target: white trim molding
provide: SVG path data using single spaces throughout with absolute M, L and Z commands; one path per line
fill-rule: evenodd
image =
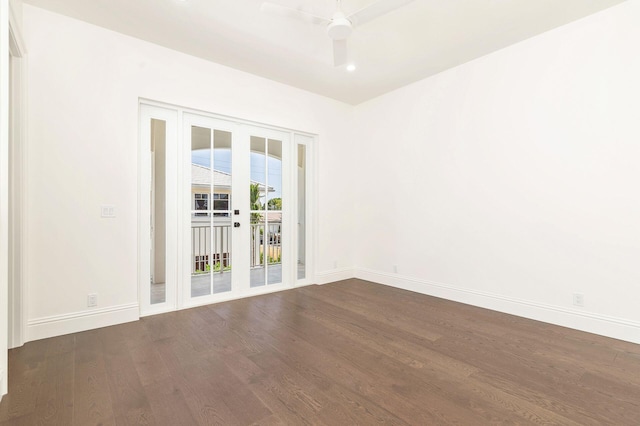
M 139 319 L 139 305 L 136 303 L 131 303 L 99 309 L 32 319 L 28 321 L 27 328 L 27 341 L 31 341 L 72 333 L 84 331 L 118 324 L 135 321 Z
M 9 21 L 8 17 L 9 11 L 8 0 L 0 0 L 0 395 L 7 394 L 8 338 L 8 298 L 9 256 L 9 240 L 8 236 L 9 230 L 8 222 L 9 180 L 8 168 L 9 164 L 9 114 L 10 100 L 8 94 L 9 90 Z
M 9 157 L 10 166 L 9 193 L 10 200 L 8 207 L 10 212 L 9 269 L 9 325 L 8 344 L 9 348 L 19 347 L 24 344 L 26 318 L 26 279 L 27 269 L 25 265 L 25 260 L 27 233 L 27 224 L 23 213 L 26 211 L 27 186 L 25 180 L 27 169 L 26 155 L 27 103 L 27 52 L 21 29 L 22 25 L 13 2 L 9 2 L 9 37 L 10 73 L 9 84 L 11 88 L 11 95 L 9 107 L 10 112 Z
M 640 323 L 624 319 L 570 309 L 507 297 L 501 295 L 482 292 L 457 287 L 447 284 L 382 272 L 364 268 L 356 268 L 355 273 L 356 278 L 436 297 L 544 322 L 630 342 L 640 344 Z
M 337 268 L 335 269 L 319 272 L 315 274 L 316 284 L 325 284 L 348 279 L 356 277 L 354 268 Z

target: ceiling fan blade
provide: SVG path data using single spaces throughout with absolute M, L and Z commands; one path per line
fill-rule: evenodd
M 362 25 L 401 7 L 415 0 L 379 0 L 346 17 L 352 22 L 354 26 Z
M 347 63 L 348 59 L 347 50 L 347 42 L 346 38 L 341 40 L 334 40 L 333 43 L 334 64 L 335 68 L 341 66 Z
M 290 18 L 299 19 L 319 25 L 327 25 L 331 22 L 330 19 L 324 18 L 305 11 L 290 7 L 268 2 L 262 2 L 260 9 L 263 12 L 270 13 Z

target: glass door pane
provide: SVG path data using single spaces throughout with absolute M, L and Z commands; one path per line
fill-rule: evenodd
M 250 243 L 248 248 L 250 253 L 250 287 L 254 288 L 267 285 L 282 283 L 282 243 L 283 237 L 282 214 L 283 209 L 282 186 L 282 162 L 283 142 L 279 140 L 255 136 L 250 136 L 250 143 L 250 236 Z
M 231 177 L 232 133 L 208 127 L 191 125 L 191 195 L 190 199 L 191 223 L 191 285 L 190 292 L 191 298 L 232 291 L 231 252 Z
M 166 121 L 151 118 L 151 189 L 150 193 L 151 229 L 151 275 L 150 304 L 166 303 Z
M 297 268 L 297 279 L 304 279 L 306 276 L 306 216 L 305 212 L 306 208 L 306 146 L 302 144 L 297 144 L 297 203 L 298 201 L 297 212 L 298 251 Z
M 265 224 L 268 230 L 265 246 L 267 254 L 267 284 L 276 284 L 282 282 L 282 210 L 283 206 L 282 193 L 282 141 L 269 139 L 267 141 L 267 188 L 266 195 L 267 203 L 266 207 Z

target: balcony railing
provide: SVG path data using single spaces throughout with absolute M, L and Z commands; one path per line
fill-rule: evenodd
M 192 223 L 191 239 L 192 251 L 192 275 L 197 274 L 208 273 L 212 271 L 219 272 L 231 266 L 230 250 L 231 244 L 231 228 L 229 224 L 209 226 L 198 223 Z
M 263 267 L 265 262 L 265 256 L 268 264 L 277 264 L 281 263 L 281 223 L 270 223 L 266 224 L 263 222 L 259 223 L 251 224 L 251 258 L 250 265 L 252 268 L 259 267 Z M 265 244 L 267 249 L 265 251 Z
M 214 272 L 222 273 L 231 269 L 232 262 L 231 255 L 231 223 L 217 224 L 212 225 L 193 221 L 191 229 L 192 260 L 191 275 L 203 274 Z M 266 261 L 270 265 L 281 263 L 281 223 L 261 223 L 250 224 L 250 268 L 257 268 L 264 267 Z

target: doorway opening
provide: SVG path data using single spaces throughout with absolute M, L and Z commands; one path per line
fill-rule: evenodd
M 140 238 L 139 255 L 141 315 L 146 315 L 290 288 L 311 283 L 309 261 L 312 251 L 309 214 L 310 208 L 309 164 L 315 138 L 311 135 L 146 101 L 141 103 L 140 126 Z

